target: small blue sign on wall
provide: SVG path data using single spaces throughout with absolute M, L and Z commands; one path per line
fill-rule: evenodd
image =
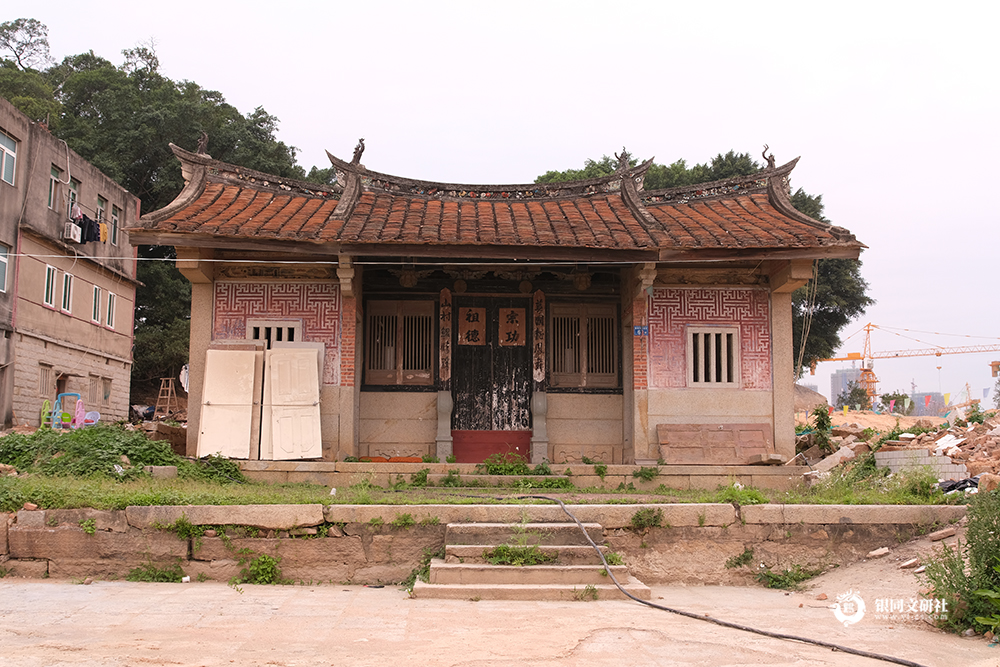
M 640 326 L 634 326 L 634 336 L 648 336 L 649 330 L 647 325 Z

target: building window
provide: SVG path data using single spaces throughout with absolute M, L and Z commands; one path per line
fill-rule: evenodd
M 69 185 L 67 200 L 67 217 L 71 219 L 73 218 L 73 207 L 77 204 L 79 187 L 80 183 L 75 179 L 71 179 Z
M 105 322 L 107 327 L 114 330 L 114 321 L 116 298 L 116 294 L 109 292 L 107 302 L 106 318 Z
M 87 406 L 97 406 L 102 405 L 102 399 L 103 391 L 102 380 L 101 376 L 91 375 L 89 377 L 89 388 L 87 400 Z
M 10 249 L 7 245 L 0 244 L 0 293 L 5 293 L 6 289 L 7 269 Z
M 63 277 L 61 310 L 67 314 L 71 313 L 73 284 L 73 276 L 68 273 L 64 273 Z
M 117 245 L 118 243 L 119 230 L 121 213 L 121 209 L 117 206 L 113 205 L 112 210 L 110 237 L 112 245 Z
M 47 398 L 51 395 L 53 384 L 53 369 L 50 365 L 39 364 L 38 394 L 40 397 Z
M 101 288 L 94 284 L 93 289 L 92 322 L 100 324 L 101 318 L 101 309 L 100 305 L 101 299 Z
M 248 319 L 246 326 L 246 335 L 248 340 L 263 341 L 266 350 L 271 348 L 273 342 L 302 342 L 301 327 L 301 321 L 276 321 Z
M 61 177 L 61 172 L 57 167 L 51 167 L 48 195 L 48 209 L 57 210 L 58 202 L 59 185 L 62 182 Z
M 617 307 L 612 304 L 552 304 L 550 308 L 549 332 L 550 340 L 550 362 L 549 385 L 554 388 L 617 388 L 619 384 L 619 371 L 618 316 Z
M 55 267 L 47 265 L 45 269 L 45 274 L 44 297 L 43 301 L 44 305 L 54 308 L 55 306 L 55 290 L 57 271 Z
M 369 301 L 367 307 L 365 342 L 365 383 L 376 385 L 432 385 L 434 381 L 435 342 L 434 301 Z
M 720 327 L 687 327 L 687 352 L 688 384 L 700 386 L 739 386 L 739 329 L 735 327 L 730 328 Z
M 104 408 L 109 408 L 111 404 L 112 386 L 112 379 L 108 378 L 102 378 L 102 397 L 100 405 Z
M 98 224 L 105 222 L 106 215 L 107 201 L 104 197 L 98 197 L 96 215 Z
M 2 130 L 0 130 L 0 179 L 13 186 L 15 182 L 17 143 L 15 139 Z

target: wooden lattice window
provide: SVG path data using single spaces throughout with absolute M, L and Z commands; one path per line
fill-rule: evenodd
M 688 384 L 702 386 L 737 386 L 739 382 L 739 329 L 734 327 L 687 327 L 687 352 Z
M 615 388 L 619 386 L 619 355 L 618 334 L 619 326 L 617 308 L 614 304 L 552 304 L 550 311 L 549 335 L 550 365 L 549 382 L 552 387 L 570 388 Z
M 248 319 L 246 325 L 246 336 L 248 340 L 262 341 L 266 349 L 271 349 L 274 342 L 286 342 L 291 343 L 302 342 L 301 321 L 297 320 L 289 321 Z
M 367 384 L 386 385 L 433 385 L 435 352 L 434 301 L 369 301 L 367 307 L 365 337 L 365 380 Z

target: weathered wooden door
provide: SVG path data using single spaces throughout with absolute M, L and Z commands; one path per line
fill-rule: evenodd
M 454 404 L 452 429 L 462 431 L 531 431 L 530 399 L 532 386 L 530 324 L 531 300 L 523 297 L 457 297 L 455 301 L 452 382 Z
M 322 453 L 319 400 L 319 381 L 316 349 L 281 348 L 267 351 L 265 368 L 264 425 L 262 441 L 262 458 L 281 460 L 320 458 Z

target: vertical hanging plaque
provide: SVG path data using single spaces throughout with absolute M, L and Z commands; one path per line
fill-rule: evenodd
M 524 308 L 500 308 L 498 315 L 498 341 L 500 346 L 524 346 L 526 342 L 526 313 Z
M 485 328 L 486 312 L 486 308 L 458 308 L 459 317 L 458 322 L 458 345 L 485 345 L 486 341 L 486 333 Z

